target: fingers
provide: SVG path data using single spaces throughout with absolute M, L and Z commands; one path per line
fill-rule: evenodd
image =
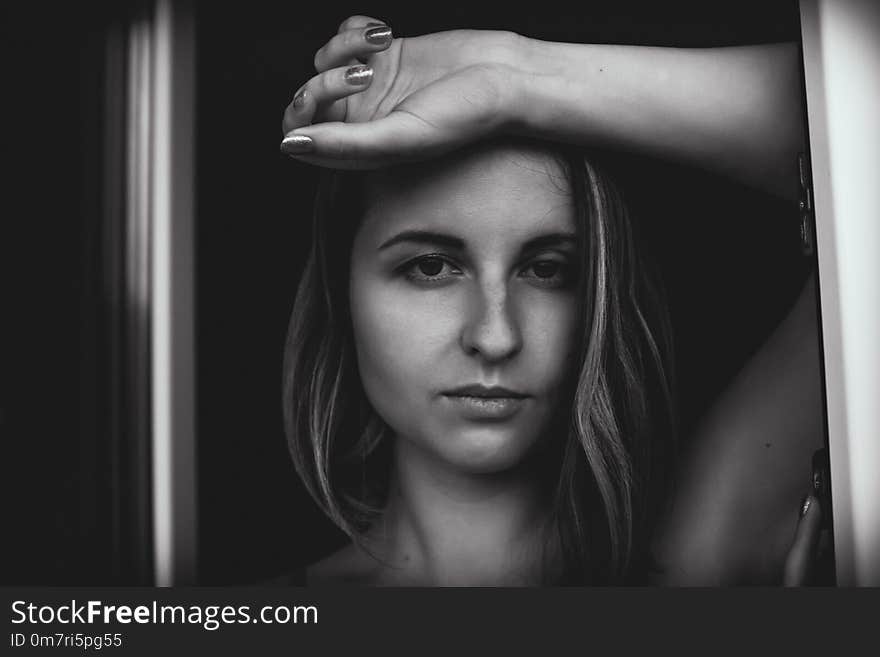
M 373 70 L 369 65 L 345 66 L 331 69 L 313 77 L 296 92 L 292 101 L 285 110 L 282 125 L 283 135 L 301 126 L 310 125 L 319 113 L 323 120 L 340 121 L 345 118 L 345 106 L 340 101 L 367 88 L 372 80 Z
M 346 97 L 370 87 L 373 69 L 366 63 L 370 55 L 380 52 L 388 48 L 393 40 L 392 30 L 383 22 L 371 17 L 358 15 L 350 17 L 341 23 L 337 34 L 316 53 L 314 61 L 318 74 L 296 92 L 293 99 L 284 112 L 282 122 L 283 134 L 316 121 L 342 121 L 346 117 Z
M 803 586 L 808 584 L 815 558 L 821 532 L 821 525 L 822 513 L 818 499 L 812 495 L 808 495 L 804 500 L 793 543 L 786 559 L 783 582 L 784 586 Z
M 366 168 L 388 164 L 404 155 L 405 145 L 394 139 L 396 121 L 390 116 L 369 123 L 323 123 L 310 126 L 305 134 L 288 135 L 281 144 L 281 151 L 313 164 L 322 163 L 333 168 Z M 399 146 L 392 156 L 387 144 L 388 136 Z M 383 137 L 386 137 L 386 146 L 380 146 Z M 353 165 L 352 162 L 360 162 L 362 165 Z
M 391 28 L 383 24 L 374 23 L 342 31 L 333 37 L 315 54 L 314 65 L 318 73 L 334 67 L 344 66 L 357 60 L 365 63 L 370 55 L 384 50 L 391 44 L 393 37 Z
M 431 129 L 407 112 L 393 112 L 387 116 L 374 121 L 359 123 L 323 123 L 310 126 L 287 136 L 282 143 L 281 150 L 291 156 L 312 164 L 342 169 L 373 168 L 437 155 L 456 146 L 453 140 L 448 137 L 439 136 L 437 130 Z
M 349 30 L 358 29 L 365 27 L 371 24 L 381 25 L 385 25 L 386 22 L 376 18 L 360 15 L 355 15 L 347 18 L 339 25 L 338 30 L 339 33 Z

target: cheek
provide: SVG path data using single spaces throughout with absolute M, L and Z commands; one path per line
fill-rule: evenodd
M 409 293 L 399 284 L 363 276 L 351 283 L 351 297 L 352 323 L 361 377 L 367 396 L 386 421 L 390 421 L 388 415 L 424 404 L 432 390 L 431 375 L 449 352 L 450 345 L 454 343 L 456 309 L 454 299 L 435 294 Z
M 549 293 L 545 291 L 530 291 L 523 296 L 520 308 L 521 326 L 525 348 L 523 355 L 535 386 L 539 385 L 547 392 L 554 391 L 566 381 L 576 353 L 578 304 L 574 293 L 560 291 Z

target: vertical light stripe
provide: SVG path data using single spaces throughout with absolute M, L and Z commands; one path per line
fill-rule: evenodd
M 129 54 L 128 131 L 128 162 L 126 254 L 127 260 L 127 298 L 133 306 L 145 313 L 149 307 L 149 262 L 147 253 L 150 221 L 151 117 L 150 109 L 152 98 L 151 44 L 149 25 L 143 21 L 137 21 L 131 25 Z
M 186 6 L 166 0 L 157 0 L 154 18 L 154 51 L 152 221 L 152 393 L 155 570 L 157 586 L 191 584 L 195 582 L 196 530 L 195 414 L 193 339 L 194 303 L 193 244 L 194 203 L 194 133 L 193 129 L 194 69 L 192 21 Z
M 838 581 L 839 585 L 880 585 L 880 183 L 880 4 L 873 0 L 801 0 L 801 13 L 817 224 L 817 238 L 828 409 L 830 452 Z
M 150 273 L 152 134 L 151 128 L 153 86 L 151 26 L 148 19 L 139 16 L 129 24 L 127 63 L 126 126 L 126 172 L 123 281 L 124 287 L 125 313 L 123 317 L 125 356 L 122 366 L 126 376 L 123 382 L 128 419 L 120 428 L 122 432 L 118 439 L 128 441 L 128 452 L 135 458 L 150 458 L 147 448 L 150 428 L 149 388 L 151 372 L 149 359 L 150 313 Z M 143 481 L 128 482 L 138 497 L 146 492 L 141 488 Z M 147 505 L 147 500 L 138 499 L 135 506 L 139 509 Z M 145 471 L 152 464 L 143 464 Z

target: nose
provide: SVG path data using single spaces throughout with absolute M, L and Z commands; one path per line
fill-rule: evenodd
M 464 350 L 470 355 L 476 356 L 488 362 L 496 362 L 511 358 L 522 349 L 522 335 L 516 319 L 515 308 L 506 285 L 500 283 L 491 287 L 485 286 L 474 291 L 469 315 L 466 319 L 461 335 L 461 343 Z

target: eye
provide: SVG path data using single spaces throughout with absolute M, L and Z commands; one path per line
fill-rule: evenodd
M 533 261 L 522 270 L 521 276 L 530 279 L 537 284 L 546 286 L 559 287 L 567 285 L 571 280 L 571 267 L 566 263 L 556 260 L 545 259 Z
M 401 269 L 406 277 L 411 280 L 418 282 L 433 282 L 440 281 L 463 273 L 460 269 L 443 256 L 433 254 L 431 255 L 421 256 L 405 263 Z

